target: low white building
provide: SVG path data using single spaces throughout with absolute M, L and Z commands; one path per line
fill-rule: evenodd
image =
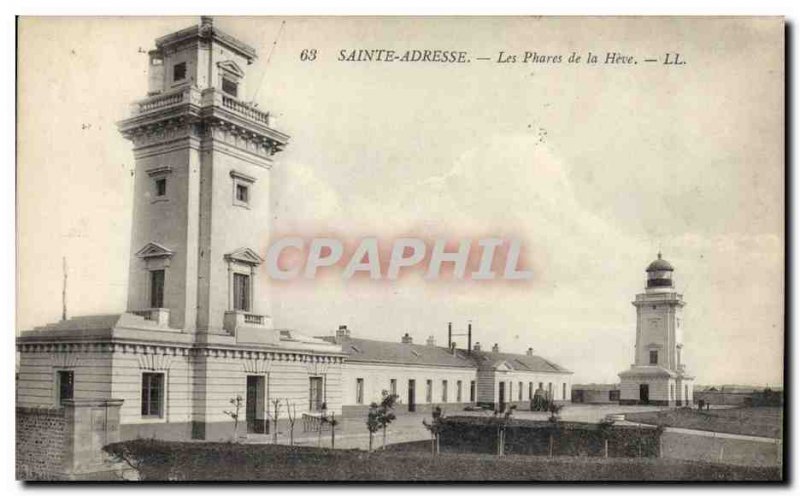
M 496 349 L 490 352 L 481 351 L 479 342 L 469 351 L 452 345 L 448 347 L 436 346 L 431 336 L 425 344 L 415 344 L 407 333 L 397 342 L 378 341 L 353 337 L 347 326 L 340 326 L 335 336 L 326 339 L 340 345 L 347 356 L 342 371 L 342 408 L 345 416 L 366 412 L 371 402 L 378 403 L 385 394 L 398 394 L 400 412 L 427 412 L 434 406 L 439 406 L 446 412 L 458 411 L 469 405 L 493 408 L 514 404 L 521 409 L 528 409 L 537 389 L 558 403 L 570 401 L 570 394 L 572 372 L 533 353 L 530 348 L 526 354 L 501 353 Z

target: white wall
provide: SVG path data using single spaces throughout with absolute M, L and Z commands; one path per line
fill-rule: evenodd
M 364 378 L 364 398 L 363 405 L 367 406 L 372 402 L 380 402 L 382 391 L 390 391 L 390 379 L 397 379 L 397 392 L 401 405 L 407 405 L 408 397 L 408 381 L 413 378 L 416 382 L 415 401 L 416 405 L 451 403 L 457 403 L 457 381 L 462 381 L 462 397 L 460 403 L 470 403 L 470 382 L 476 379 L 475 369 L 471 368 L 414 366 L 383 364 L 372 364 L 348 361 L 343 367 L 343 405 L 348 406 L 357 405 L 356 398 L 356 383 L 358 378 Z M 431 402 L 426 401 L 426 380 L 433 380 Z M 448 380 L 447 401 L 442 401 L 442 380 Z

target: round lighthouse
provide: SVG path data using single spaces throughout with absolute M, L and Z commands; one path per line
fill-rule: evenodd
M 646 269 L 647 277 L 646 288 L 648 292 L 653 292 L 674 291 L 674 286 L 672 277 L 674 270 L 673 266 L 667 261 L 662 258 L 661 252 L 659 252 L 656 260 L 650 263 Z

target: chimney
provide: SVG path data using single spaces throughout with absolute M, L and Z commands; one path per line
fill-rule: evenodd
M 339 326 L 336 332 L 336 336 L 337 340 L 342 339 L 349 338 L 350 336 L 350 331 L 347 327 L 347 325 L 339 325 Z
M 210 16 L 201 16 L 201 26 L 213 26 L 213 18 Z
M 500 351 L 497 343 L 495 343 L 492 347 L 492 352 L 497 353 Z
M 406 334 L 401 338 L 401 343 L 406 344 L 411 344 L 413 343 L 413 339 L 408 333 L 404 333 Z
M 481 351 L 481 346 L 479 342 L 476 342 L 474 345 L 473 350 L 476 351 Z
M 469 355 L 471 348 L 472 350 L 472 325 L 471 320 L 468 324 L 468 334 L 467 332 L 468 339 L 467 348 L 467 352 Z
M 452 322 L 448 322 L 448 347 L 450 347 L 452 343 Z
M 427 338 L 426 343 L 427 346 L 435 346 L 435 342 L 434 335 L 433 337 L 432 335 Z
M 533 356 L 533 348 L 531 347 L 529 347 L 526 353 L 527 356 Z

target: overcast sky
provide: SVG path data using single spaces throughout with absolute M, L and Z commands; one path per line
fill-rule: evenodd
M 575 372 L 574 382 L 612 382 L 632 363 L 636 320 L 631 300 L 644 289 L 645 269 L 660 247 L 685 298 L 684 361 L 699 383 L 782 384 L 784 232 L 783 157 L 783 29 L 777 20 L 573 19 L 288 19 L 267 66 L 267 58 L 282 21 L 274 18 L 217 18 L 216 25 L 258 49 L 259 59 L 247 69 L 248 96 L 279 117 L 278 128 L 293 137 L 272 171 L 273 226 L 253 226 L 281 234 L 400 237 L 405 235 L 458 237 L 499 236 L 522 238 L 525 262 L 534 274 L 530 284 L 430 283 L 412 276 L 391 284 L 323 278 L 309 284 L 274 284 L 269 301 L 276 324 L 316 336 L 347 323 L 358 337 L 397 340 L 407 331 L 420 343 L 431 333 L 444 344 L 448 320 L 461 330 L 471 319 L 476 341 L 521 353 L 528 347 Z M 70 315 L 108 313 L 125 310 L 133 180 L 132 146 L 117 133 L 115 122 L 127 116 L 130 102 L 145 97 L 147 57 L 155 38 L 199 22 L 196 18 L 21 19 L 19 28 L 18 191 L 19 329 L 45 324 L 61 317 L 61 256 L 68 257 Z M 337 63 L 338 51 L 363 48 L 465 50 L 473 60 L 469 65 Z M 495 64 L 499 52 L 520 53 L 525 50 L 544 54 L 599 53 L 598 65 Z M 607 50 L 637 56 L 638 66 L 602 65 Z M 678 51 L 687 64 L 676 68 L 642 60 Z M 319 50 L 315 62 L 300 62 L 300 51 L 311 47 Z

